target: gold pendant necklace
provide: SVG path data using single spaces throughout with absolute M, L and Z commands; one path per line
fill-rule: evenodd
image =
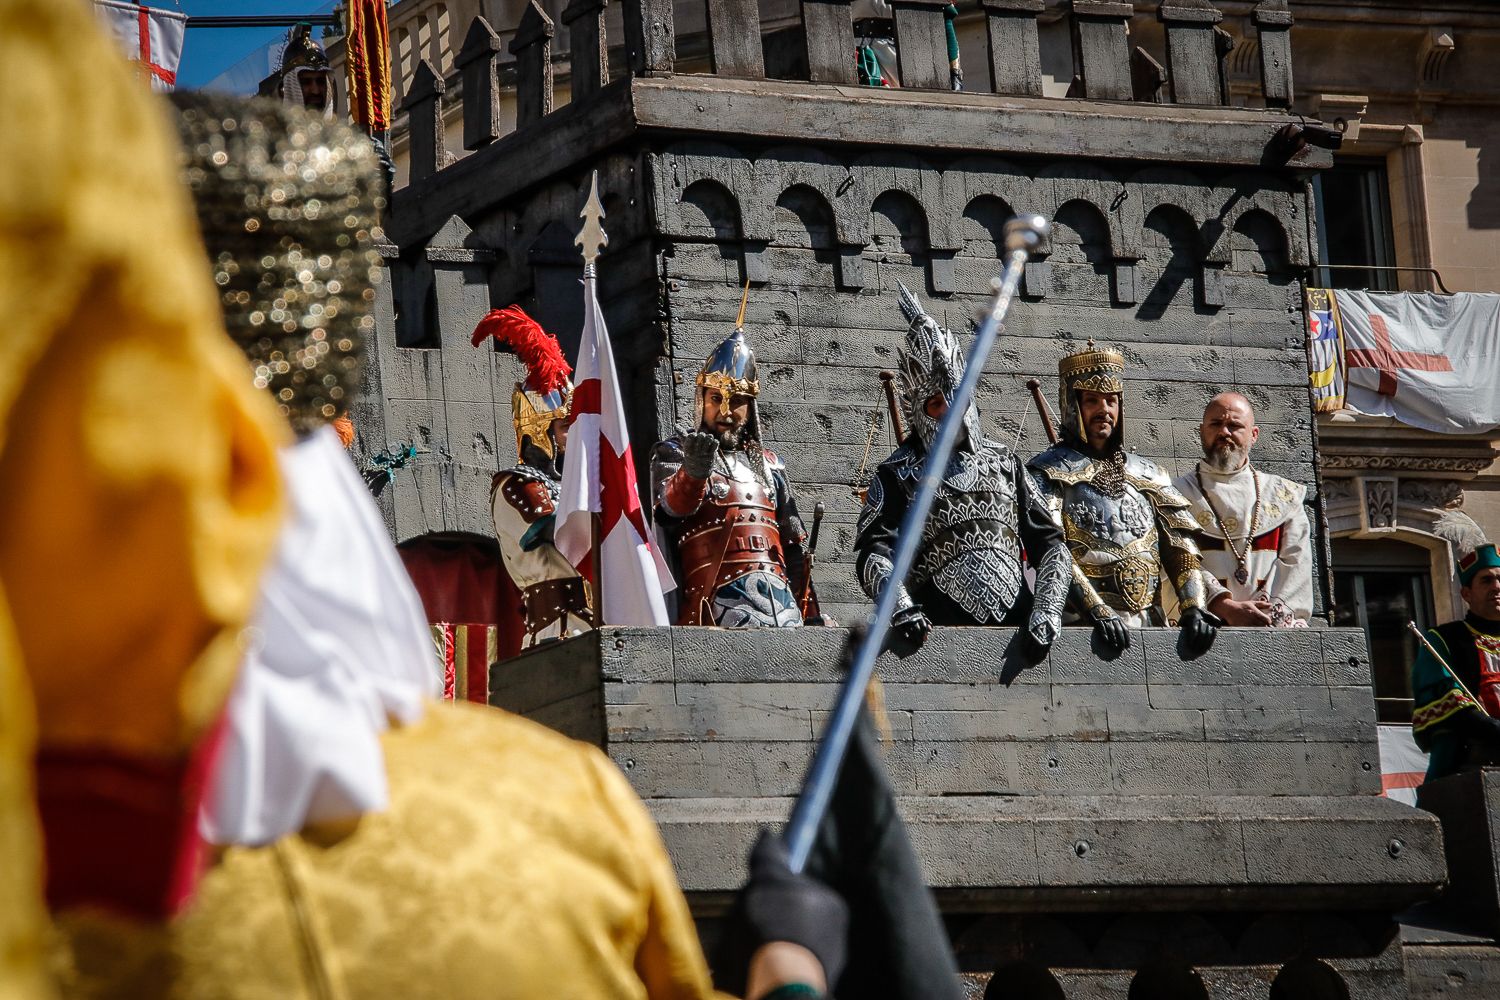
M 1195 466 L 1195 475 L 1197 483 L 1213 517 L 1238 565 L 1234 575 L 1235 580 L 1243 586 L 1249 582 L 1248 558 L 1258 524 L 1261 501 L 1261 494 L 1258 476 L 1250 467 L 1255 494 L 1249 529 L 1246 536 L 1243 550 L 1237 549 L 1228 529 L 1213 502 L 1205 486 L 1201 473 L 1201 466 Z

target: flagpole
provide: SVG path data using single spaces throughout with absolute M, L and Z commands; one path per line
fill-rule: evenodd
M 985 360 L 996 340 L 1018 286 L 1025 261 L 1046 236 L 1050 225 L 1041 215 L 1013 219 L 1005 225 L 1006 266 L 1002 277 L 995 282 L 996 294 L 967 355 L 965 374 L 949 403 L 925 462 L 919 488 L 903 519 L 891 570 L 820 740 L 784 835 L 792 872 L 803 872 L 834 790 L 878 656 L 883 646 L 902 586 L 914 562 L 923 527 L 962 427 L 965 413 L 975 396 Z
M 590 308 L 590 304 L 597 301 L 597 276 L 596 261 L 602 249 L 608 245 L 608 237 L 602 225 L 604 213 L 598 193 L 598 177 L 597 170 L 592 172 L 590 191 L 580 216 L 585 221 L 574 241 L 580 248 L 583 261 L 583 283 L 585 287 L 585 309 Z M 601 513 L 596 511 L 590 513 L 590 564 L 593 581 L 595 607 L 594 612 L 596 627 L 606 624 L 604 617 L 601 548 Z

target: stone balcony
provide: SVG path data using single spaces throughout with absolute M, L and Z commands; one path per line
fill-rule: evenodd
M 1092 655 L 1088 630 L 1068 628 L 1046 662 L 1024 670 L 1007 652 L 1014 632 L 997 629 L 937 629 L 921 651 L 903 660 L 887 654 L 878 666 L 890 728 L 885 761 L 929 881 L 942 898 L 993 912 L 1144 908 L 1385 910 L 1431 895 L 1445 880 L 1441 835 L 1435 818 L 1380 796 L 1380 770 L 1366 649 L 1358 629 L 1224 630 L 1210 654 L 1186 663 L 1175 654 L 1175 630 L 1142 629 L 1128 652 L 1109 662 Z M 835 666 L 844 630 L 753 631 L 607 628 L 494 665 L 491 702 L 600 746 L 620 765 L 659 822 L 685 888 L 697 894 L 721 894 L 741 884 L 743 857 L 758 827 L 784 823 L 838 685 Z

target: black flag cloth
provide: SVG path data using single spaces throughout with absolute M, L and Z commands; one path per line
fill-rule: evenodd
M 846 902 L 850 915 L 847 962 L 832 994 L 839 1000 L 959 1000 L 963 994 L 951 946 L 934 900 L 923 879 L 918 860 L 896 809 L 895 797 L 867 717 L 863 714 L 846 756 L 827 816 L 807 865 L 807 873 L 833 888 Z

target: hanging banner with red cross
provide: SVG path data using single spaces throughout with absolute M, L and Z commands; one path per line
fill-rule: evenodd
M 1341 350 L 1345 406 L 1360 413 L 1393 417 L 1408 425 L 1439 433 L 1484 434 L 1500 426 L 1500 294 L 1482 293 L 1435 294 L 1427 293 L 1383 293 L 1328 289 L 1332 309 L 1313 314 L 1319 324 L 1333 320 Z M 1315 395 L 1329 359 L 1320 354 L 1310 362 Z M 1321 290 L 1309 289 L 1309 301 Z
M 95 11 L 110 32 L 117 40 L 127 58 L 140 65 L 143 76 L 150 81 L 152 89 L 166 92 L 174 89 L 183 50 L 187 15 L 180 12 L 163 10 L 121 0 L 94 0 Z
M 594 584 L 600 622 L 611 625 L 669 625 L 664 595 L 676 587 L 671 572 L 652 543 L 637 485 L 635 462 L 626 425 L 624 399 L 596 286 L 595 260 L 607 240 L 601 225 L 604 215 L 595 174 L 583 213 L 587 223 L 575 242 L 585 246 L 584 292 L 584 324 L 574 372 L 575 387 L 571 402 L 567 450 L 555 520 L 554 540 L 558 551 Z

